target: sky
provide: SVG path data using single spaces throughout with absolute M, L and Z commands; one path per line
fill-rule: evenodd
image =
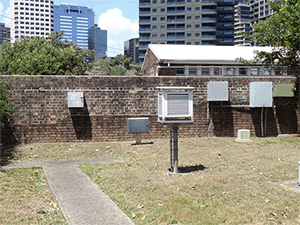
M 124 53 L 124 41 L 129 39 L 138 37 L 138 32 L 139 28 L 138 23 L 138 9 L 139 1 L 137 0 L 73 0 L 54 0 L 54 4 L 57 5 L 64 3 L 85 6 L 93 9 L 96 17 L 96 22 L 100 28 L 108 31 L 108 45 L 107 56 L 113 56 Z M 4 16 L 10 17 L 10 0 L 0 0 L 0 22 L 5 22 L 6 26 L 10 28 L 10 20 Z

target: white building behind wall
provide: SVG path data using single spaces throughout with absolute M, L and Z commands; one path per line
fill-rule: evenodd
M 10 0 L 10 17 L 14 19 L 11 21 L 11 42 L 13 43 L 17 40 L 22 36 L 34 37 L 36 36 L 47 37 L 50 33 L 54 31 L 54 0 Z

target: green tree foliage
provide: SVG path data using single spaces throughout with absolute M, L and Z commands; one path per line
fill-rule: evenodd
M 63 32 L 53 32 L 48 38 L 40 37 L 31 38 L 27 37 L 23 37 L 14 43 L 15 44 L 6 43 L 0 46 L 0 74 L 5 75 L 83 75 L 91 67 L 91 63 L 88 63 L 88 60 L 93 57 L 93 51 L 89 50 L 85 50 L 70 42 L 62 42 L 61 39 Z
M 138 75 L 141 69 L 141 65 L 139 64 L 135 64 L 131 62 L 131 58 L 124 55 L 118 54 L 114 59 L 108 60 L 99 60 L 93 64 L 93 68 L 88 72 L 88 74 L 93 75 L 126 75 L 131 76 Z
M 300 0 L 272 0 L 267 3 L 274 9 L 274 14 L 269 18 L 264 21 L 254 25 L 253 26 L 255 32 L 253 36 L 246 35 L 247 38 L 258 44 L 263 45 L 270 45 L 274 47 L 271 53 L 261 52 L 257 52 L 256 61 L 259 61 L 263 63 L 267 66 L 283 66 L 287 67 L 293 71 L 299 76 L 300 69 L 299 66 L 299 61 L 300 57 L 299 53 L 300 47 Z
M 10 87 L 10 83 L 0 81 L 0 119 L 3 118 L 7 118 L 8 119 L 13 120 L 13 118 L 18 116 L 18 114 L 16 110 L 14 109 L 12 104 L 8 98 L 7 95 L 8 91 Z M 0 120 L 0 127 L 4 125 L 3 124 Z

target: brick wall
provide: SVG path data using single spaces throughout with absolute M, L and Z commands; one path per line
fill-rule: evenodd
M 165 76 L 153 77 L 135 77 L 113 76 L 106 77 L 70 76 L 0 76 L 0 80 L 9 81 L 12 85 L 9 95 L 14 100 L 13 104 L 18 109 L 20 116 L 13 125 L 7 122 L 2 132 L 2 140 L 6 142 L 57 142 L 80 141 L 109 141 L 134 140 L 135 135 L 127 133 L 127 119 L 134 117 L 150 117 L 150 132 L 142 135 L 145 138 L 153 139 L 154 138 L 169 137 L 169 127 L 157 122 L 157 86 L 188 86 L 195 87 L 194 96 L 194 115 L 195 123 L 192 125 L 180 127 L 179 132 L 180 137 L 200 137 L 212 135 L 219 136 L 237 136 L 237 129 L 251 129 L 251 135 L 261 136 L 260 120 L 261 108 L 233 108 L 225 107 L 219 102 L 211 102 L 209 108 L 211 118 L 207 121 L 207 81 L 229 81 L 229 96 L 230 102 L 225 104 L 240 105 L 249 105 L 249 82 L 260 81 L 271 81 L 275 84 L 280 83 L 291 83 L 296 82 L 296 78 L 284 77 L 172 77 Z M 299 132 L 300 120 L 299 110 L 297 106 L 298 97 L 274 99 L 277 107 L 268 109 L 267 135 L 275 135 Z M 84 91 L 85 107 L 80 109 L 68 109 L 67 96 L 68 91 Z M 300 96 L 297 91 L 296 96 Z

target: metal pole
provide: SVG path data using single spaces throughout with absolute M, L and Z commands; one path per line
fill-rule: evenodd
M 178 173 L 178 126 L 176 125 L 175 124 L 173 128 L 174 130 L 173 129 L 174 134 L 174 173 Z
M 173 152 L 173 129 L 172 131 L 173 127 L 171 125 L 170 128 L 170 163 L 171 171 L 173 171 L 173 160 L 172 156 Z
M 298 182 L 299 187 L 300 185 L 300 161 L 298 162 L 299 166 L 299 171 Z

